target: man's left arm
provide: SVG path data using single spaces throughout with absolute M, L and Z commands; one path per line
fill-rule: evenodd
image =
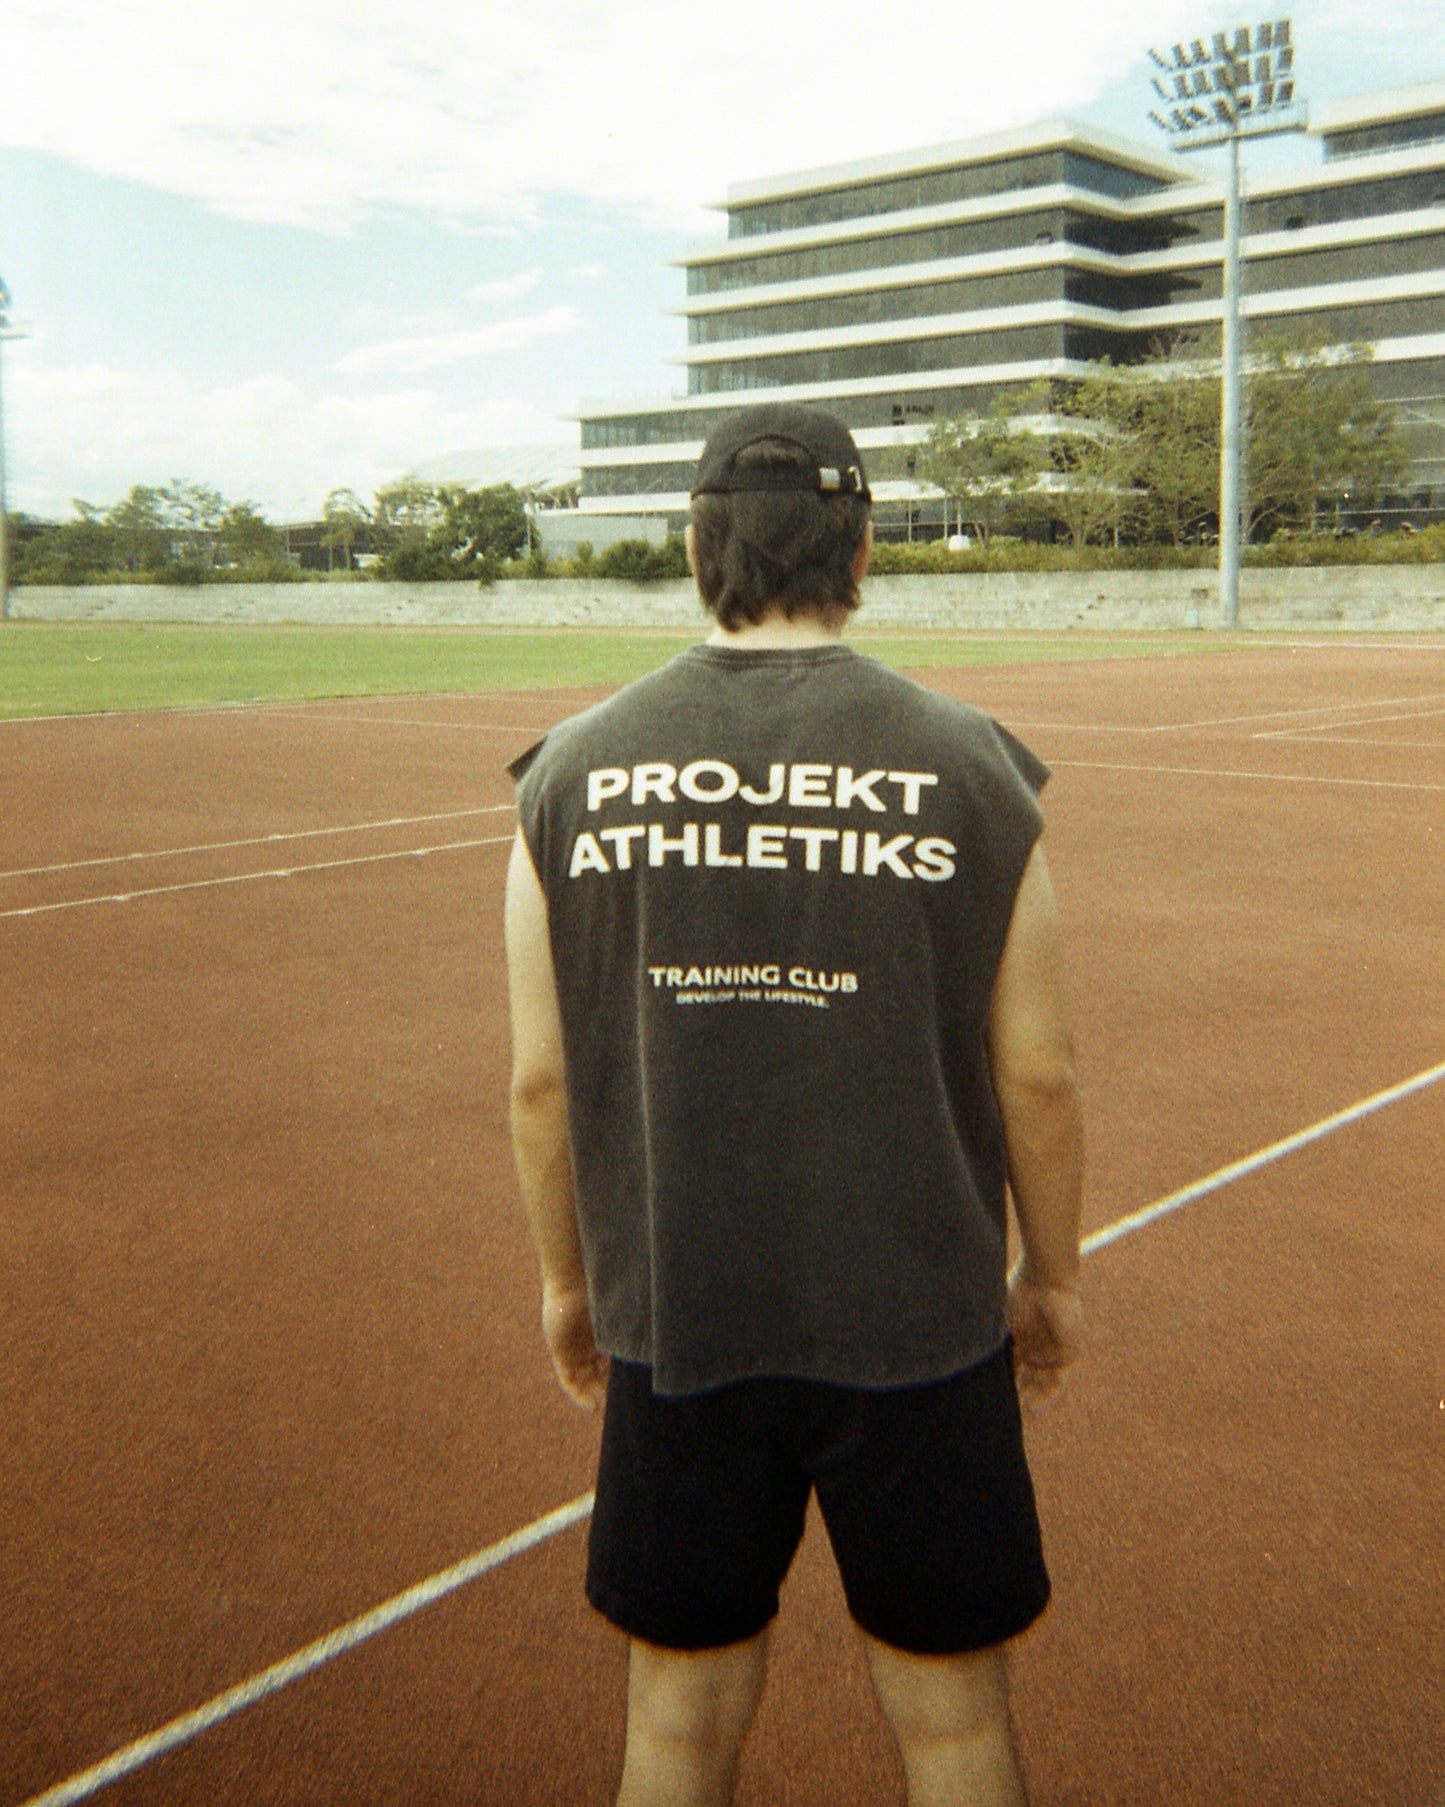
M 607 1363 L 595 1345 L 577 1222 L 569 1141 L 561 1024 L 549 935 L 547 904 L 524 837 L 519 829 L 513 845 L 506 886 L 505 932 L 512 1031 L 511 1123 L 515 1158 L 524 1209 L 542 1273 L 544 1335 L 561 1387 L 584 1409 L 595 1410 L 605 1399 Z

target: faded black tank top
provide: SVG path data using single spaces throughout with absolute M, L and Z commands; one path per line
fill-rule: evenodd
M 613 1355 L 651 1365 L 659 1393 L 692 1393 L 747 1376 L 780 1374 L 878 1388 L 939 1379 L 993 1353 L 1005 1336 L 1005 1152 L 985 1048 L 990 1000 L 1019 882 L 1043 822 L 1036 798 L 1048 768 L 989 717 L 931 692 L 840 644 L 797 650 L 696 648 L 556 730 L 514 764 L 520 822 L 546 895 L 560 1000 L 578 1213 L 598 1343 Z

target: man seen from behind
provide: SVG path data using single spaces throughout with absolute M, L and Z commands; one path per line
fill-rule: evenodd
M 1004 1648 L 1044 1610 L 1049 1593 L 1018 1402 L 1049 1393 L 1078 1354 L 1082 1137 L 1055 904 L 1041 844 L 1043 764 L 987 716 L 924 689 L 842 644 L 871 550 L 870 493 L 852 435 L 819 409 L 773 404 L 731 412 L 707 439 L 693 496 L 688 556 L 715 627 L 708 641 L 554 731 L 515 764 L 520 825 L 509 870 L 506 921 L 514 1038 L 513 1123 L 521 1190 L 542 1273 L 544 1335 L 562 1386 L 580 1406 L 606 1408 L 586 1579 L 589 1600 L 631 1640 L 622 1807 L 726 1803 L 764 1680 L 769 1624 L 815 1492 L 881 1704 L 901 1749 L 911 1807 L 1025 1801 L 1008 1706 Z M 1023 1253 L 1007 1274 L 1008 1199 Z

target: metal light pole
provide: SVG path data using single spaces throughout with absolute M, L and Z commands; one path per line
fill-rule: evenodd
M 1154 89 L 1166 106 L 1167 116 L 1151 110 L 1149 118 L 1170 135 L 1174 148 L 1182 151 L 1227 146 L 1228 166 L 1225 184 L 1221 364 L 1221 432 L 1219 530 L 1219 585 L 1222 625 L 1237 627 L 1241 529 L 1241 380 L 1240 261 L 1241 203 L 1240 140 L 1307 127 L 1304 103 L 1295 101 L 1294 48 L 1289 18 L 1214 33 L 1209 48 L 1197 37 L 1189 46 L 1175 44 L 1167 55 L 1151 48 L 1148 56 L 1165 75 L 1152 77 Z
M 8 528 L 6 512 L 5 487 L 3 385 L 3 342 L 13 331 L 9 317 L 10 295 L 4 281 L 0 278 L 0 620 L 9 620 L 8 545 Z

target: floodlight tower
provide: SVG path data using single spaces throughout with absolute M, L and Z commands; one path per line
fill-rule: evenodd
M 0 620 L 9 619 L 8 548 L 5 491 L 3 386 L 3 360 L 0 360 Z M 18 335 L 10 320 L 10 294 L 4 281 L 0 278 L 0 354 L 5 339 Z
M 1242 138 L 1307 129 L 1305 104 L 1295 98 L 1294 49 L 1290 19 L 1286 18 L 1214 33 L 1209 47 L 1198 37 L 1188 46 L 1176 43 L 1167 54 L 1151 48 L 1148 55 L 1162 74 L 1151 78 L 1165 111 L 1150 110 L 1149 118 L 1170 135 L 1173 147 L 1181 151 L 1227 146 L 1228 160 L 1225 194 L 1221 365 L 1222 369 L 1219 558 L 1221 616 L 1225 627 L 1237 627 L 1240 550 L 1241 407 L 1240 402 L 1240 143 Z

